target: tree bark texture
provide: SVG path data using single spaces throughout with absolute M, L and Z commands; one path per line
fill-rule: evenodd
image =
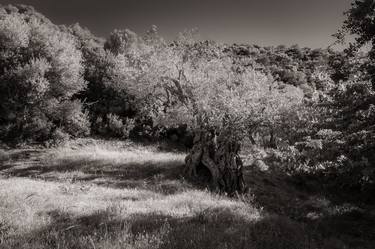
M 212 134 L 208 132 L 200 132 L 195 135 L 193 147 L 185 159 L 186 165 L 186 174 L 191 177 L 199 177 L 202 167 L 209 171 L 209 179 L 206 179 L 214 189 L 230 194 L 241 193 L 245 191 L 245 185 L 243 175 L 243 164 L 239 155 L 240 145 L 238 141 L 222 134 L 218 136 Z

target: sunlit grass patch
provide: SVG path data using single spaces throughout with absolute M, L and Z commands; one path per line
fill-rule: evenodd
M 27 151 L 19 151 L 15 160 L 8 160 L 1 173 L 8 176 L 29 177 L 53 181 L 68 182 L 83 182 L 119 188 L 140 188 L 160 192 L 167 194 L 184 191 L 193 187 L 184 178 L 182 174 L 184 165 L 185 154 L 176 152 L 167 152 L 158 150 L 156 146 L 143 146 L 128 142 L 116 141 L 107 141 L 88 139 L 75 140 L 53 149 L 36 150 L 31 152 Z
M 45 160 L 51 160 L 51 163 L 55 163 L 58 164 L 60 160 L 76 160 L 89 161 L 100 160 L 114 164 L 139 163 L 137 164 L 148 163 L 175 163 L 180 164 L 184 162 L 185 154 L 181 153 L 169 152 L 171 153 L 158 151 L 155 147 L 149 146 L 148 147 L 131 144 L 124 146 L 124 144 L 116 143 L 95 143 L 93 144 L 85 145 L 81 147 L 70 146 L 69 144 L 52 150 L 46 155 Z
M 76 149 L 69 146 L 61 147 L 48 152 L 41 160 L 41 167 L 42 177 L 49 178 L 56 178 L 77 181 L 88 181 L 102 185 L 123 188 L 138 188 L 149 189 L 165 193 L 171 193 L 189 188 L 189 184 L 183 180 L 182 174 L 185 155 L 181 153 L 169 152 L 161 152 L 152 147 L 140 147 L 134 146 L 122 147 L 114 146 L 110 144 L 93 144 Z
M 169 195 L 164 195 L 149 191 L 134 189 L 116 189 L 80 184 L 49 182 L 19 178 L 0 179 L 0 210 L 1 224 L 6 224 L 7 230 L 3 232 L 3 245 L 7 248 L 17 247 L 18 248 L 49 248 L 50 242 L 63 248 L 68 248 L 75 243 L 79 244 L 78 248 L 92 248 L 92 242 L 98 248 L 119 248 L 124 245 L 135 246 L 134 242 L 138 241 L 143 246 L 130 248 L 152 248 L 148 242 L 168 244 L 163 235 L 183 236 L 172 232 L 177 231 L 187 222 L 191 226 L 200 227 L 207 223 L 223 227 L 222 221 L 226 220 L 227 226 L 235 226 L 240 222 L 244 224 L 250 224 L 262 218 L 260 212 L 247 204 L 203 191 L 190 191 Z M 118 244 L 118 239 L 126 244 Z M 82 242 L 90 242 L 91 247 Z M 159 232 L 164 229 L 165 235 Z

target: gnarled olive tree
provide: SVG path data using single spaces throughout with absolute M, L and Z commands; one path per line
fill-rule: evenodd
M 117 54 L 117 65 L 114 69 L 116 81 L 133 94 L 146 112 L 153 117 L 155 122 L 167 126 L 182 124 L 187 124 L 193 129 L 195 134 L 193 147 L 186 158 L 186 173 L 191 176 L 195 176 L 205 173 L 212 187 L 231 194 L 244 191 L 243 166 L 239 153 L 248 122 L 257 122 L 261 119 L 267 119 L 271 120 L 270 116 L 276 116 L 283 109 L 301 100 L 302 92 L 297 96 L 280 90 L 273 79 L 255 71 L 251 68 L 235 68 L 232 59 L 224 55 L 219 45 L 207 42 L 196 42 L 185 35 L 171 45 L 165 43 L 154 30 L 141 39 L 137 38 L 131 40 L 143 43 L 137 46 L 121 45 L 132 50 Z

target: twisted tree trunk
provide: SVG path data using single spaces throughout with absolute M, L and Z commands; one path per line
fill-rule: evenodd
M 245 192 L 245 185 L 243 175 L 243 164 L 239 154 L 240 146 L 239 142 L 232 138 L 223 134 L 219 136 L 213 135 L 208 132 L 200 132 L 195 135 L 193 147 L 185 160 L 186 164 L 186 173 L 191 177 L 202 177 L 202 169 L 208 170 L 209 175 L 204 175 L 210 179 L 204 179 L 209 182 L 212 188 L 231 194 Z

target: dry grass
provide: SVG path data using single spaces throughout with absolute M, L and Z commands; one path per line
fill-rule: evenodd
M 209 192 L 184 179 L 181 173 L 184 163 L 185 154 L 174 152 L 163 152 L 152 146 L 147 147 L 121 142 L 107 142 L 95 140 L 80 140 L 49 150 L 36 148 L 5 150 L 0 166 L 0 249 L 21 248 L 95 248 L 111 249 L 124 248 L 162 248 L 166 249 L 203 248 L 256 248 L 262 249 L 337 248 L 347 248 L 343 242 L 327 231 L 328 239 L 316 240 L 317 236 L 306 224 L 293 221 L 285 216 L 270 215 L 254 207 L 251 202 L 232 199 Z M 247 168 L 248 180 L 257 199 L 267 202 L 267 210 L 282 214 L 279 210 L 297 210 L 299 206 L 292 208 L 293 196 L 301 192 L 295 190 L 281 178 L 269 178 L 265 175 L 258 175 Z M 326 224 L 334 224 L 338 220 L 330 218 L 326 221 L 319 217 Z M 312 227 L 322 229 L 327 227 L 318 225 Z M 305 207 L 308 203 L 317 206 L 311 202 L 304 202 Z
M 176 194 L 166 195 L 145 190 L 133 189 L 115 189 L 79 183 L 59 183 L 19 178 L 0 179 L 0 230 L 0 248 L 104 248 L 108 249 L 119 248 L 255 248 L 304 248 L 308 240 L 302 226 L 285 218 L 274 216 L 265 216 L 247 203 L 231 199 L 203 191 L 188 191 Z
M 179 175 L 184 163 L 185 154 L 161 152 L 154 147 L 143 147 L 121 143 L 93 141 L 76 141 L 76 142 L 50 150 L 15 150 L 7 152 L 1 167 L 3 176 L 0 180 L 0 248 L 173 248 L 184 238 L 194 236 L 208 225 L 214 224 L 220 234 L 224 232 L 224 228 L 239 229 L 234 227 L 239 221 L 245 224 L 252 224 L 261 218 L 259 211 L 242 202 L 229 199 L 203 191 L 196 190 Z M 230 227 L 224 227 L 217 219 L 226 219 Z M 187 229 L 192 231 L 183 231 L 179 229 Z
M 3 166 L 2 174 L 9 176 L 28 177 L 54 181 L 67 182 L 77 182 L 93 183 L 99 185 L 118 188 L 136 188 L 150 190 L 166 194 L 184 191 L 193 187 L 181 176 L 182 169 L 184 165 L 185 153 L 162 152 L 151 146 L 146 147 L 120 142 L 107 142 L 92 140 L 79 140 L 51 150 L 29 151 L 15 151 L 11 152 L 13 155 L 11 160 Z
M 94 235 L 94 231 L 87 229 L 93 226 L 100 230 L 100 226 L 115 226 L 112 236 L 128 233 L 128 229 L 136 229 L 136 224 L 142 222 L 148 228 L 148 222 L 153 223 L 154 218 L 162 218 L 156 226 L 161 226 L 169 220 L 190 220 L 205 212 L 210 213 L 212 209 L 222 212 L 227 212 L 231 219 L 237 219 L 249 222 L 255 221 L 260 218 L 259 212 L 243 203 L 227 199 L 200 191 L 190 191 L 172 195 L 164 195 L 145 190 L 129 189 L 122 190 L 81 184 L 58 183 L 18 178 L 0 180 L 0 219 L 2 240 L 4 248 L 30 248 L 36 244 L 51 239 L 56 245 L 60 243 L 59 238 L 77 230 Z M 103 243 L 109 243 L 104 236 L 102 233 L 96 239 Z M 54 232 L 57 237 L 49 238 Z M 48 248 L 48 245 L 42 245 L 42 248 Z M 76 243 L 72 241 L 68 243 Z
M 129 143 L 113 142 L 103 142 L 95 140 L 85 144 L 75 142 L 50 150 L 44 159 L 49 160 L 53 163 L 57 164 L 62 160 L 81 160 L 86 161 L 101 160 L 114 165 L 134 163 L 140 164 L 167 163 L 175 163 L 179 164 L 183 163 L 185 156 L 183 153 L 169 152 L 165 152 L 159 151 L 155 146 L 142 146 Z

